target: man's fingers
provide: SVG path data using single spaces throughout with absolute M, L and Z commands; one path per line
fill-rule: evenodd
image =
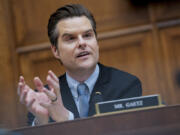
M 41 92 L 43 92 L 44 86 L 42 82 L 39 77 L 35 77 L 34 79 L 34 83 L 37 90 Z
M 20 95 L 22 87 L 22 83 L 20 82 L 18 83 L 17 94 Z
M 48 75 L 46 79 L 47 83 L 49 87 L 49 89 L 53 89 L 54 87 L 53 82 L 54 82 L 50 76 Z
M 22 88 L 23 85 L 24 87 L 25 83 L 24 78 L 25 77 L 21 76 L 20 75 L 19 80 L 17 92 L 19 96 L 20 95 Z
M 19 77 L 19 82 L 25 83 L 24 77 L 22 76 Z
M 25 89 L 25 85 L 21 82 L 19 84 L 18 93 L 20 97 L 20 102 L 23 103 L 24 103 L 25 99 L 27 95 L 27 89 Z
M 41 106 L 47 109 L 50 107 L 50 104 L 45 102 L 39 104 L 41 105 Z
M 47 83 L 50 88 L 50 89 L 54 89 L 55 94 L 58 95 L 60 94 L 60 91 L 59 82 L 54 81 L 50 76 L 49 74 L 47 77 Z
M 50 87 L 57 88 L 59 88 L 59 83 L 53 80 L 49 74 L 47 77 L 47 82 L 49 86 L 50 84 Z
M 59 80 L 57 76 L 50 70 L 48 71 L 48 75 L 50 75 L 50 76 L 54 81 L 59 82 Z
M 53 100 L 57 98 L 56 94 L 54 93 L 54 89 L 51 89 L 50 91 L 46 89 L 43 90 L 50 100 Z
M 22 91 L 22 93 L 20 95 L 20 102 L 23 104 L 25 104 L 25 102 L 27 95 L 27 90 L 26 90 Z
M 34 98 L 30 100 L 26 105 L 27 108 L 31 110 L 32 106 L 35 101 L 35 98 Z

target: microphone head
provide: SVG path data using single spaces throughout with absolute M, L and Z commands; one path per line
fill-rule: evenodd
M 101 92 L 98 91 L 94 94 L 98 95 L 102 95 Z
M 95 91 L 94 102 L 95 104 L 99 102 L 102 102 L 103 101 L 102 94 L 101 92 L 97 91 L 96 93 Z

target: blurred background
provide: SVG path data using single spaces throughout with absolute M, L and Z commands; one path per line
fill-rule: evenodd
M 46 29 L 49 16 L 53 12 L 58 8 L 68 3 L 80 3 L 87 7 L 94 15 L 97 22 L 97 28 L 100 51 L 100 62 L 106 65 L 112 66 L 133 74 L 139 77 L 142 82 L 143 88 L 143 95 L 160 94 L 164 102 L 168 105 L 180 104 L 180 89 L 177 81 L 179 77 L 180 61 L 180 0 L 89 0 L 0 0 L 0 104 L 0 128 L 14 128 L 26 126 L 26 117 L 27 111 L 25 107 L 19 103 L 19 100 L 17 94 L 17 83 L 20 75 L 23 75 L 30 86 L 34 89 L 33 80 L 32 82 L 34 76 L 38 76 L 46 83 L 45 78 L 49 69 L 53 70 L 58 75 L 64 73 L 64 69 L 54 57 L 51 52 Z

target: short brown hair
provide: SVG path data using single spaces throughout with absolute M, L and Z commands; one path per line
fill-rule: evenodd
M 81 16 L 86 16 L 90 21 L 95 34 L 97 37 L 96 28 L 96 23 L 94 18 L 92 14 L 88 9 L 83 6 L 79 4 L 73 4 L 69 5 L 66 5 L 56 10 L 56 12 L 55 12 L 50 16 L 48 24 L 48 36 L 51 43 L 53 45 L 57 47 L 57 41 L 59 34 L 56 30 L 56 26 L 57 24 L 60 20 L 72 17 Z

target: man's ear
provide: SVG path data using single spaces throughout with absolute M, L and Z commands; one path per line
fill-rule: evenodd
M 60 59 L 59 52 L 56 46 L 55 45 L 51 45 L 51 50 L 55 58 Z

